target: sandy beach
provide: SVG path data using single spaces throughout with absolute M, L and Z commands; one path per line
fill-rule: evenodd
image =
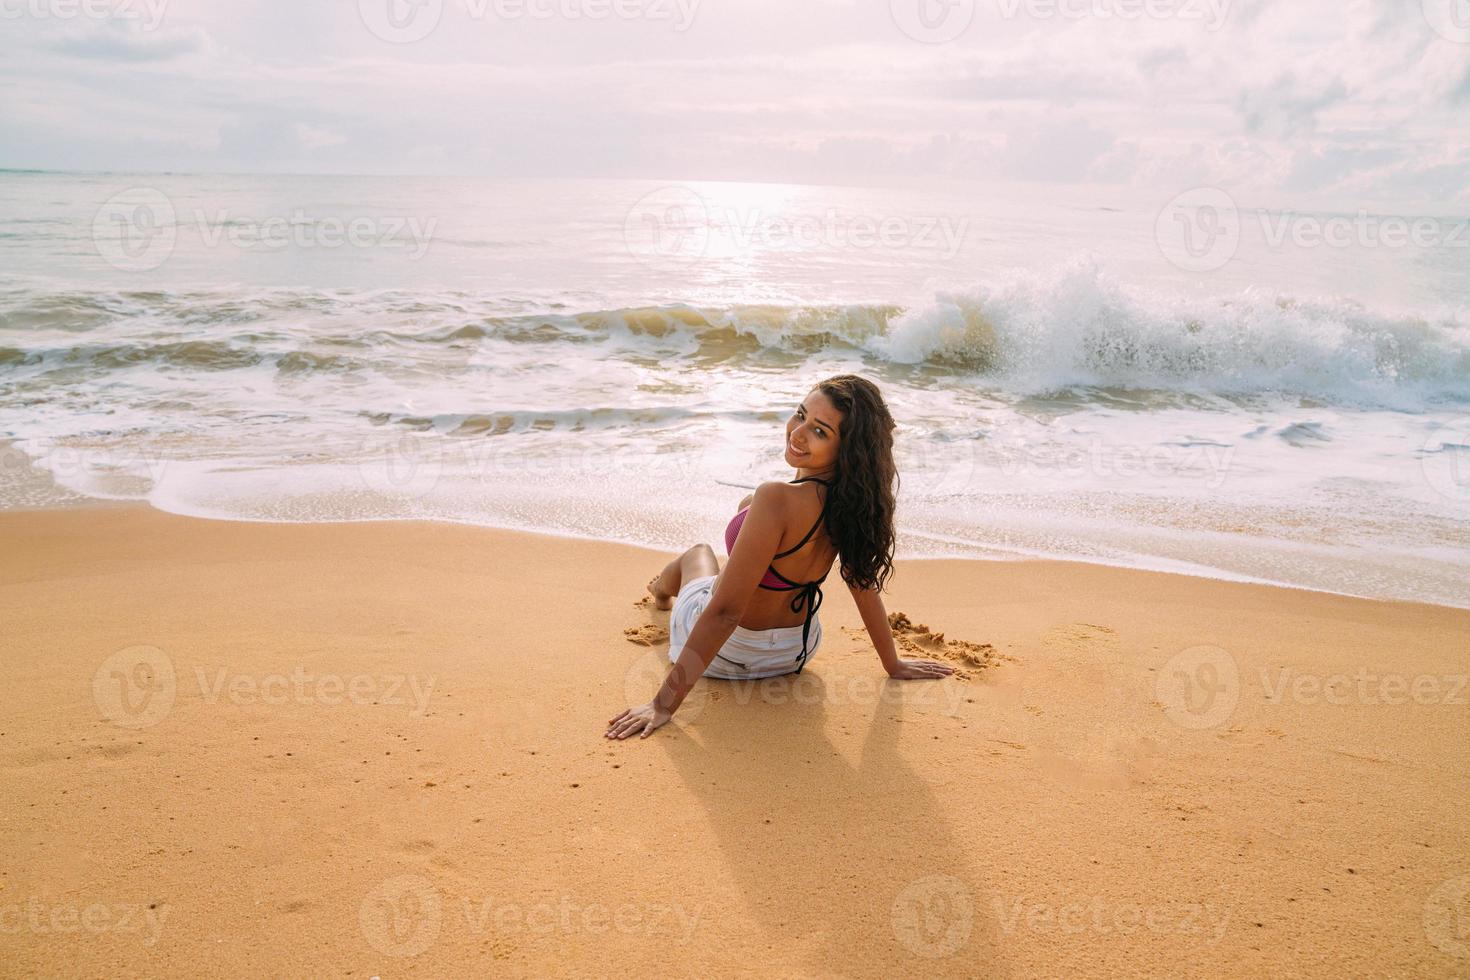
M 1015 978 L 1470 978 L 1470 0 L 1375 3 L 1085 0 L 702 3 L 697 0 L 370 0 L 324 4 L 69 0 L 0 3 L 0 775 L 0 980 L 12 978 Z
M 195 520 L 130 505 L 0 514 L 0 640 L 10 688 L 0 729 L 0 971 L 9 976 L 570 974 L 942 976 L 1140 975 L 1463 976 L 1470 974 L 1470 841 L 1463 828 L 1470 797 L 1470 611 L 1061 562 L 901 561 L 886 602 L 905 648 L 962 662 L 967 677 L 933 682 L 888 682 L 840 585 L 821 608 L 827 639 L 798 682 L 702 683 L 673 722 L 646 740 L 604 741 L 606 720 L 655 689 L 667 661 L 661 614 L 639 596 L 664 554 L 625 546 L 436 523 L 274 524 Z

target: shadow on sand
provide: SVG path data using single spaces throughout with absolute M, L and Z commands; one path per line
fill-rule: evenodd
M 990 897 L 970 857 L 983 843 L 957 840 L 931 786 L 912 769 L 898 740 L 908 732 L 910 756 L 922 743 L 915 730 L 925 728 L 923 715 L 907 712 L 899 686 L 926 682 L 886 681 L 878 697 L 834 701 L 819 672 L 808 670 L 792 685 L 790 677 L 759 681 L 700 681 L 712 685 L 697 724 L 661 741 L 675 767 L 703 808 L 723 853 L 724 863 L 742 891 L 746 914 L 759 921 L 763 935 L 752 938 L 751 949 L 773 944 L 800 948 L 804 967 L 814 974 L 858 976 L 904 972 L 1002 977 L 1008 970 L 993 954 L 1000 946 Z M 826 735 L 828 727 L 850 732 L 867 723 L 867 733 L 855 766 Z

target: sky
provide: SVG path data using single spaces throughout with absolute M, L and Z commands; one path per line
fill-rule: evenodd
M 861 184 L 1020 180 L 1062 186 L 1150 189 L 1218 186 L 1264 207 L 1308 199 L 1344 208 L 1389 206 L 1449 212 L 1470 207 L 1470 0 L 687 0 L 0 0 L 0 167 L 72 170 L 622 177 Z

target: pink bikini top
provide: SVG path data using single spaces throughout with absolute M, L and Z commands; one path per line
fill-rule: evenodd
M 789 605 L 793 612 L 801 612 L 804 605 L 807 611 L 806 619 L 803 625 L 803 648 L 797 663 L 796 673 L 800 673 L 807 658 L 807 646 L 811 622 L 822 600 L 820 585 L 826 578 L 826 574 L 813 582 L 803 583 L 794 582 L 781 575 L 772 565 L 768 565 L 767 570 L 757 587 L 775 591 L 800 590 Z M 793 554 L 804 546 L 825 520 L 832 482 L 816 477 L 809 477 L 790 481 L 793 485 L 813 480 L 829 487 L 829 492 L 817 520 L 802 539 L 794 546 L 773 556 L 773 560 Z M 739 510 L 728 524 L 725 533 L 727 552 L 731 554 L 749 507 Z
M 725 536 L 727 554 L 733 553 L 733 548 L 748 511 L 750 507 L 743 508 L 735 515 L 727 526 Z M 793 585 L 776 573 L 773 567 L 769 566 L 766 573 L 758 584 L 761 588 L 780 591 L 789 589 Z M 786 551 L 782 556 L 791 553 Z

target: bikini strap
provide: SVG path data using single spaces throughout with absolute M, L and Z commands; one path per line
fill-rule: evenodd
M 802 634 L 802 649 L 797 659 L 795 673 L 800 674 L 809 656 L 809 640 L 812 622 L 823 599 L 823 593 L 820 587 L 827 575 L 809 583 L 796 583 L 785 577 L 772 565 L 768 565 L 768 571 L 792 588 L 799 589 L 789 605 L 793 612 L 801 612 L 804 606 L 806 611 Z M 830 492 L 823 502 L 822 510 L 816 522 L 797 545 L 774 556 L 780 558 L 792 554 L 803 546 L 823 523 L 830 500 Z M 831 488 L 833 482 L 813 476 L 790 481 L 794 485 L 812 480 Z
M 827 508 L 830 498 L 830 493 L 823 501 L 822 509 L 817 520 L 802 539 L 794 546 L 773 556 L 773 560 L 777 558 L 781 558 L 792 554 L 804 546 L 807 542 L 824 522 Z M 822 483 L 830 488 L 833 483 L 814 476 L 792 481 L 789 483 L 801 483 L 810 480 L 815 480 Z

